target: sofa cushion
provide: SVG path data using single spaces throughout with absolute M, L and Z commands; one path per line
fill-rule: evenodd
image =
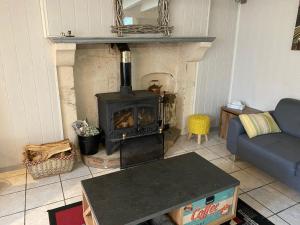
M 238 154 L 243 158 L 252 162 L 256 165 L 262 168 L 266 168 L 267 171 L 272 171 L 275 173 L 294 175 L 298 172 L 296 171 L 300 161 L 300 138 L 295 137 L 284 133 L 277 133 L 275 134 L 271 134 L 259 136 L 251 139 L 250 140 L 246 134 L 240 136 L 238 144 L 239 146 Z
M 239 115 L 240 120 L 244 127 L 249 138 L 253 138 L 253 137 L 265 134 L 276 133 L 282 132 L 281 131 L 269 112 L 263 112 L 265 113 L 251 114 L 243 114 Z
M 282 99 L 277 105 L 273 115 L 281 130 L 291 135 L 293 135 L 297 137 L 300 137 L 300 102 L 299 100 L 291 99 Z

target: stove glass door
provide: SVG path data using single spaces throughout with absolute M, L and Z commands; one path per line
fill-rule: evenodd
M 114 113 L 113 115 L 113 119 L 114 129 L 118 129 L 129 128 L 134 127 L 134 108 L 126 108 L 128 109 L 123 109 Z
M 140 127 L 144 127 L 153 124 L 156 120 L 155 116 L 156 116 L 155 112 L 153 107 L 144 106 L 142 107 L 138 107 L 137 114 L 138 122 L 138 126 Z

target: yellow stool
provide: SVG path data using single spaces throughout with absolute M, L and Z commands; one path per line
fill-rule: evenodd
M 206 143 L 208 140 L 208 135 L 210 127 L 210 120 L 209 116 L 205 115 L 198 114 L 194 115 L 191 115 L 188 119 L 188 130 L 189 134 L 188 138 L 190 139 L 194 133 L 195 134 L 197 135 L 197 140 L 198 144 L 201 144 L 201 136 L 204 135 L 205 137 Z

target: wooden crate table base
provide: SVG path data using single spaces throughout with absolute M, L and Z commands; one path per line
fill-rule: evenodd
M 216 194 L 210 197 L 202 199 L 180 208 L 173 211 L 168 214 L 177 225 L 197 225 L 199 224 L 204 225 L 208 224 L 212 225 L 216 224 L 221 224 L 228 221 L 232 219 L 236 216 L 236 212 L 238 196 L 238 188 L 231 188 Z
M 91 208 L 87 200 L 87 198 L 84 192 L 83 193 L 83 198 L 82 202 L 83 212 L 83 216 L 85 223 L 85 225 L 97 225 L 96 220 L 95 222 L 94 216 L 91 210 Z
M 236 217 L 237 202 L 238 200 L 238 186 L 221 192 L 207 198 L 205 198 L 175 210 L 174 210 L 168 214 L 177 225 L 199 225 L 197 224 L 206 225 L 216 225 L 224 223 Z M 83 193 L 83 217 L 86 225 L 98 225 L 95 220 L 92 212 L 84 192 Z

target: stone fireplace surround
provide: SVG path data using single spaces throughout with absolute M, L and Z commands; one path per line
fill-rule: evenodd
M 64 137 L 69 139 L 76 144 L 76 136 L 71 125 L 75 120 L 88 118 L 92 124 L 98 125 L 97 110 L 97 103 L 95 95 L 97 93 L 112 92 L 119 91 L 119 77 L 120 73 L 119 68 L 120 54 L 117 48 L 111 48 L 110 44 L 84 43 L 86 44 L 66 43 L 55 43 L 56 62 L 63 128 Z M 176 109 L 177 127 L 181 130 L 182 134 L 186 134 L 186 123 L 188 115 L 195 113 L 195 100 L 197 84 L 198 68 L 199 63 L 205 55 L 207 49 L 211 47 L 212 42 L 181 42 L 179 43 L 147 43 L 129 44 L 132 54 L 132 78 L 133 90 L 141 89 L 146 85 L 141 82 L 145 75 L 153 73 L 167 73 L 172 75 L 175 81 L 175 87 L 173 87 L 177 96 Z

